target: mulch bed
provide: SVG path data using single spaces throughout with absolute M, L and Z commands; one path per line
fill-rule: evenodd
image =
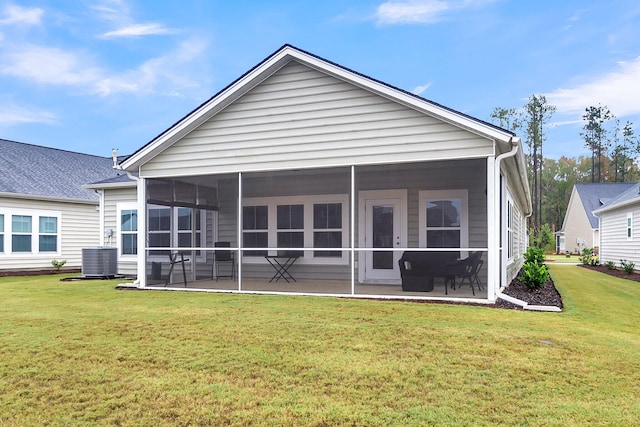
M 618 268 L 614 269 L 608 269 L 603 265 L 580 265 L 581 267 L 596 271 L 613 276 L 638 282 L 640 282 L 640 273 L 636 272 L 629 274 Z
M 554 306 L 558 307 L 562 309 L 563 305 L 561 296 L 557 290 L 552 279 L 547 280 L 544 285 L 537 289 L 531 290 L 516 277 L 502 293 L 526 302 L 531 305 Z M 499 308 L 514 309 L 522 309 L 522 307 L 501 299 L 497 299 L 495 306 Z

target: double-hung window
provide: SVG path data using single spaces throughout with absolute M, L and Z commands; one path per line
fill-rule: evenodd
M 120 249 L 121 255 L 136 255 L 137 253 L 138 224 L 137 213 L 137 209 L 120 209 Z
M 193 247 L 201 248 L 202 236 L 202 225 L 201 210 L 182 207 L 178 207 L 176 211 L 177 217 L 177 237 L 178 247 L 182 247 L 186 248 Z M 197 255 L 202 255 L 200 250 Z
M 348 195 L 321 195 L 249 198 L 245 199 L 242 214 L 242 233 L 243 257 L 257 257 L 249 262 L 264 262 L 258 259 L 268 255 L 293 255 L 302 257 L 299 262 L 322 264 L 343 264 L 348 262 L 348 252 L 339 249 L 348 247 L 349 238 L 348 223 Z M 255 250 L 250 248 L 264 248 L 261 250 Z M 271 251 L 263 250 L 270 247 Z
M 269 218 L 268 211 L 268 206 L 264 205 L 258 206 L 243 206 L 243 246 L 246 248 L 264 248 L 268 247 L 268 222 Z M 263 250 L 244 250 L 244 256 L 263 256 L 267 255 L 267 251 Z
M 632 212 L 627 214 L 626 225 L 626 236 L 627 240 L 632 240 L 633 234 L 633 216 Z
M 342 203 L 320 203 L 313 205 L 313 248 L 342 248 Z M 342 251 L 314 251 L 313 256 L 317 258 L 340 258 L 342 255 Z
M 153 206 L 148 209 L 148 246 L 152 248 L 174 247 L 183 248 L 200 248 L 203 241 L 205 226 L 204 222 L 205 216 L 200 209 L 195 209 L 184 207 L 175 207 Z M 169 250 L 152 250 L 149 255 L 156 256 L 169 255 Z M 197 251 L 198 259 L 204 259 L 204 251 Z
M 304 237 L 304 204 L 296 204 L 294 205 L 277 205 L 277 247 L 282 248 L 301 248 L 305 246 Z M 305 251 L 294 251 L 290 249 L 283 251 L 279 251 L 278 255 L 303 256 Z
M 419 221 L 420 229 L 419 242 L 421 247 L 432 248 L 461 248 L 468 247 L 468 211 L 467 190 L 433 190 L 419 192 Z
M 12 215 L 12 252 L 16 253 L 23 252 L 32 252 L 32 216 L 24 215 Z
M 170 208 L 164 207 L 153 207 L 148 209 L 148 246 L 154 248 L 167 247 L 171 247 L 171 215 Z M 169 251 L 156 250 L 150 252 L 150 255 L 168 255 Z
M 58 230 L 58 221 L 57 217 L 41 216 L 39 218 L 39 252 L 57 252 Z
M 515 218 L 514 213 L 514 206 L 513 201 L 509 198 L 507 198 L 507 207 L 506 230 L 507 234 L 506 239 L 506 249 L 507 259 L 511 260 L 513 258 L 515 241 L 514 238 Z

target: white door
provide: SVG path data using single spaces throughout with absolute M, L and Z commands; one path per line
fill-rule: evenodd
M 360 230 L 364 230 L 364 234 L 360 240 L 362 247 L 375 249 L 394 248 L 398 249 L 406 246 L 406 192 L 402 191 L 393 193 L 388 191 L 382 192 L 367 192 L 360 206 L 364 208 L 364 221 L 360 221 Z M 362 282 L 377 283 L 401 283 L 398 261 L 402 255 L 402 251 L 393 251 L 377 250 L 375 251 L 365 251 L 360 269 L 360 278 Z

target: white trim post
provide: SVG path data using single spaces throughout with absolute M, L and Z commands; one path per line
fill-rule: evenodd
M 137 279 L 140 284 L 140 287 L 145 287 L 147 283 L 146 270 L 146 260 L 147 256 L 146 245 L 146 237 L 148 232 L 147 227 L 146 202 L 146 179 L 140 177 L 137 181 L 137 207 L 138 211 L 137 220 L 137 234 L 138 251 L 137 264 Z
M 487 158 L 486 172 L 487 174 L 487 270 L 487 298 L 491 301 L 495 301 L 496 292 L 499 288 L 496 283 L 499 279 L 500 275 L 499 268 L 499 239 L 495 237 L 499 230 L 495 230 L 498 223 L 495 216 L 500 214 L 496 210 L 496 197 L 499 198 L 495 193 L 496 186 L 495 181 L 495 158 L 491 156 Z

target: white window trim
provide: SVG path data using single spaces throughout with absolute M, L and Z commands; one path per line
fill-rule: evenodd
M 263 197 L 243 199 L 242 206 L 267 206 L 268 212 L 268 245 L 270 255 L 275 255 L 277 251 L 277 205 L 304 205 L 304 248 L 310 248 L 304 251 L 304 255 L 296 263 L 307 264 L 336 265 L 347 265 L 349 261 L 349 194 L 338 194 L 336 195 L 313 195 L 278 197 Z M 338 258 L 320 257 L 313 257 L 313 238 L 314 234 L 313 219 L 313 204 L 342 203 L 342 257 Z M 267 262 L 262 256 L 243 256 L 243 262 L 260 264 Z M 245 230 L 249 232 L 256 230 Z
M 146 209 L 147 218 L 150 209 L 173 209 L 174 211 L 171 215 L 171 227 L 169 231 L 171 235 L 171 242 L 177 242 L 179 233 L 178 226 L 178 219 L 177 210 L 182 207 L 176 206 L 172 207 L 160 205 L 147 204 Z M 201 210 L 200 226 L 201 242 L 206 244 L 206 210 Z M 195 252 L 201 252 L 201 255 L 196 255 L 196 262 L 206 262 L 206 252 L 196 247 Z M 166 261 L 166 257 L 159 255 L 147 256 L 148 261 Z M 150 248 L 147 244 L 147 251 L 156 250 L 167 250 L 164 248 Z M 148 221 L 146 221 L 147 227 L 146 233 L 147 237 L 151 233 L 148 229 Z M 189 248 L 181 248 L 181 250 L 189 250 Z M 138 232 L 140 232 L 139 222 L 138 224 Z M 138 252 L 140 252 L 140 248 L 138 246 Z M 120 218 L 118 215 L 118 222 Z
M 460 239 L 460 248 L 469 248 L 469 237 L 468 216 L 469 212 L 468 205 L 468 191 L 465 189 L 453 189 L 451 190 L 429 190 L 419 191 L 419 245 L 422 249 L 427 247 L 426 236 L 426 210 L 425 208 L 427 199 L 436 199 L 461 198 Z
M 61 256 L 62 250 L 62 235 L 61 212 L 57 211 L 30 209 L 0 209 L 0 214 L 4 215 L 4 252 L 0 252 L 3 256 L 14 257 L 31 257 L 35 256 L 39 258 L 52 257 L 57 257 Z M 31 252 L 13 252 L 12 243 L 12 237 L 13 233 L 12 224 L 12 217 L 15 215 L 31 217 L 32 222 L 31 239 Z M 39 251 L 40 221 L 40 217 L 55 217 L 57 222 L 56 243 L 56 251 Z M 52 233 L 46 233 L 46 235 L 55 235 Z
M 135 202 L 129 202 L 127 203 L 118 203 L 117 206 L 116 231 L 116 245 L 117 243 L 119 257 L 124 259 L 137 260 L 138 254 L 122 254 L 122 243 L 123 242 L 122 235 L 122 211 L 135 210 L 139 215 L 138 208 L 138 204 Z M 137 226 L 138 231 L 135 232 L 136 236 L 140 232 L 138 224 Z M 130 234 L 133 234 L 133 232 L 126 232 Z M 141 250 L 138 248 L 138 252 Z
M 626 217 L 625 236 L 628 242 L 629 241 L 633 241 L 633 213 L 629 212 Z
M 507 191 L 506 202 L 506 216 L 505 220 L 506 244 L 506 257 L 508 262 L 512 262 L 517 251 L 516 242 L 516 237 L 515 233 L 516 229 L 516 208 L 511 196 Z

